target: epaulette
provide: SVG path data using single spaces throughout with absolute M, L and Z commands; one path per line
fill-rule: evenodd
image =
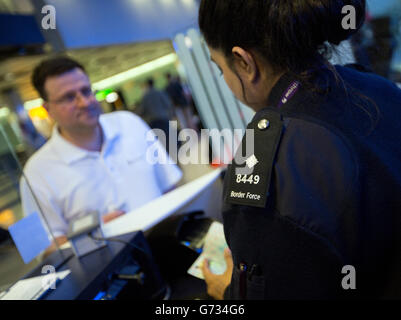
M 269 189 L 271 182 L 272 173 L 277 152 L 283 132 L 284 124 L 283 119 L 281 114 L 270 109 L 266 109 L 258 113 L 250 123 L 247 128 L 245 135 L 232 163 L 229 167 L 227 173 L 227 186 L 224 199 L 226 203 L 258 207 L 265 207 L 269 193 Z

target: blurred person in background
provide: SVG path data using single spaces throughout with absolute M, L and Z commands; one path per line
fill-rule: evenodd
M 37 131 L 28 115 L 27 115 L 25 111 L 24 113 L 20 112 L 19 115 L 19 125 L 21 129 L 23 136 L 26 141 L 27 148 L 28 150 L 28 154 L 31 155 L 35 151 L 41 147 L 46 141 L 45 137 L 44 137 Z
M 192 129 L 197 130 L 196 126 L 193 122 L 193 114 L 191 108 L 190 102 L 187 95 L 184 90 L 183 85 L 182 85 L 179 77 L 174 78 L 170 73 L 167 73 L 166 76 L 168 83 L 165 90 L 167 92 L 174 104 L 174 109 L 182 129 L 188 128 Z
M 71 221 L 97 211 L 104 224 L 158 197 L 172 189 L 181 178 L 182 172 L 176 165 L 166 164 L 150 164 L 145 157 L 150 143 L 145 139 L 150 128 L 144 121 L 130 112 L 120 111 L 104 114 L 92 91 L 90 81 L 83 66 L 68 57 L 56 57 L 42 62 L 33 70 L 32 83 L 44 101 L 43 105 L 56 124 L 49 141 L 29 159 L 24 168 L 25 177 L 21 178 L 20 189 L 25 216 L 38 210 L 42 213 L 52 234 L 55 238 L 55 243 L 47 250 L 47 254 L 67 241 L 67 232 Z M 158 152 L 166 154 L 165 149 L 157 143 Z
M 166 150 L 169 150 L 169 121 L 174 119 L 174 111 L 172 102 L 167 94 L 164 92 L 155 88 L 153 78 L 149 78 L 146 83 L 147 85 L 146 92 L 142 98 L 141 103 L 139 107 L 139 113 L 152 129 L 159 129 L 163 131 L 167 140 L 162 142 L 165 146 Z
M 401 82 L 401 0 L 367 0 L 367 17 L 365 25 L 351 38 L 354 54 L 358 63 L 375 73 L 395 81 Z

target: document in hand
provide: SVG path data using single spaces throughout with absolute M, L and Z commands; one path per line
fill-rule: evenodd
M 216 169 L 211 172 L 172 191 L 128 213 L 117 218 L 102 226 L 102 230 L 105 237 L 108 238 L 114 237 L 133 232 L 138 230 L 147 231 L 165 219 L 174 214 L 179 212 L 187 205 L 186 210 L 189 210 L 191 201 L 195 200 L 221 176 L 221 169 Z
M 216 274 L 223 274 L 226 269 L 226 263 L 224 259 L 224 249 L 228 247 L 225 239 L 223 225 L 219 222 L 213 222 L 210 227 L 205 237 L 203 249 L 202 253 L 187 271 L 189 274 L 199 278 L 204 279 L 201 268 L 203 263 L 204 259 L 209 259 L 209 266 L 212 272 Z

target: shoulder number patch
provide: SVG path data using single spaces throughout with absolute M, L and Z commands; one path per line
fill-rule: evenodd
M 228 179 L 224 197 L 226 203 L 258 207 L 265 207 L 271 181 L 271 177 L 275 159 L 283 131 L 283 122 L 280 114 L 271 110 L 267 110 L 256 116 L 248 126 L 246 133 L 237 152 L 233 163 L 229 166 L 226 179 Z M 266 123 L 270 125 L 262 125 Z

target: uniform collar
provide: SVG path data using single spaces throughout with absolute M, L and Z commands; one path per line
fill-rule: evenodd
M 300 87 L 297 91 L 287 103 L 280 107 L 279 106 L 281 100 L 283 95 L 295 80 L 295 78 L 291 77 L 289 73 L 285 73 L 285 74 L 281 76 L 277 82 L 273 87 L 269 95 L 267 106 L 257 111 L 252 119 L 251 124 L 254 125 L 265 116 L 266 111 L 273 111 L 280 112 L 289 105 L 293 103 L 293 102 L 299 95 Z
M 67 140 L 60 134 L 59 129 L 57 124 L 53 127 L 52 135 L 50 141 L 53 147 L 59 156 L 65 163 L 69 165 L 77 161 L 90 157 L 95 158 L 100 156 L 100 154 L 104 154 L 109 148 L 111 144 L 115 139 L 119 137 L 119 133 L 118 128 L 112 126 L 111 124 L 104 121 L 104 117 L 100 116 L 99 123 L 102 129 L 104 139 L 101 152 L 96 152 L 87 150 L 76 146 Z
M 311 98 L 311 92 L 301 84 L 299 88 L 289 101 L 281 107 L 278 107 L 283 96 L 283 95 L 291 86 L 297 79 L 291 73 L 287 72 L 279 79 L 271 91 L 268 100 L 268 108 L 271 108 L 275 110 L 284 110 L 288 111 L 291 110 L 301 103 L 306 99 Z M 333 86 L 333 76 L 327 66 L 321 65 L 315 70 L 317 77 L 315 80 L 315 86 L 323 91 L 329 92 L 331 87 Z
M 287 91 L 294 83 L 297 79 L 289 73 L 286 73 L 280 77 L 280 78 L 274 86 L 271 91 L 268 99 L 268 103 L 266 107 L 258 111 L 253 117 L 252 122 L 258 121 L 264 117 L 266 111 L 274 111 L 283 114 L 297 106 L 306 98 L 305 89 L 300 85 L 296 91 L 286 103 L 280 106 L 280 102 Z
M 268 100 L 268 106 L 275 109 L 279 104 L 285 91 L 288 89 L 295 80 L 295 78 L 288 73 L 283 74 L 274 86 L 271 91 Z M 292 100 L 295 99 L 298 94 L 298 91 L 294 96 L 288 103 L 291 103 Z

